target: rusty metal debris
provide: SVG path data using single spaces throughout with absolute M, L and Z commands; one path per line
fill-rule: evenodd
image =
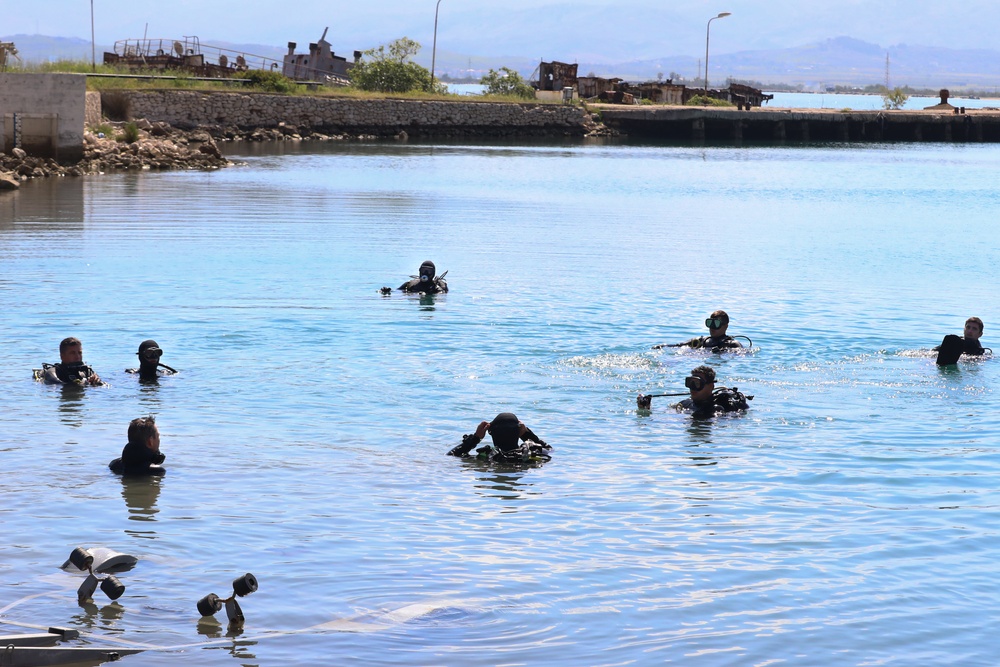
M 15 58 L 20 64 L 21 60 L 18 54 L 18 50 L 13 42 L 0 42 L 0 71 L 6 71 L 9 58 Z

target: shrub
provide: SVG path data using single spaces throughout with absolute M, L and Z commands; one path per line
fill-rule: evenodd
M 421 45 L 416 41 L 403 37 L 392 42 L 364 52 L 361 60 L 350 69 L 349 77 L 354 85 L 361 90 L 392 93 L 405 93 L 413 91 L 436 92 L 444 92 L 443 84 L 432 86 L 430 72 L 425 68 L 410 61 L 409 58 L 419 52 Z
M 289 94 L 301 91 L 302 86 L 296 83 L 291 79 L 276 71 L 254 70 L 249 70 L 240 74 L 240 78 L 249 79 L 252 87 L 263 92 L 267 92 Z
M 115 91 L 101 92 L 102 114 L 111 120 L 118 121 L 128 121 L 131 117 L 131 99 L 127 94 Z
M 883 86 L 881 94 L 883 102 L 883 108 L 887 110 L 897 110 L 902 109 L 910 97 L 902 88 L 897 87 L 891 90 Z
M 697 106 L 705 106 L 728 107 L 734 106 L 733 104 L 727 101 L 703 95 L 697 95 L 687 100 L 686 105 Z
M 517 72 L 506 67 L 501 67 L 499 72 L 491 69 L 481 78 L 481 84 L 485 86 L 484 95 L 504 96 L 528 99 L 534 99 L 535 93 L 534 89 L 524 81 Z
M 128 122 L 123 127 L 123 132 L 122 136 L 118 137 L 118 141 L 123 141 L 130 144 L 136 142 L 139 138 L 139 129 L 135 122 Z

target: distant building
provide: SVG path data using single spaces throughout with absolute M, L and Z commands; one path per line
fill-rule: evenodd
M 339 82 L 346 83 L 348 79 L 348 72 L 354 63 L 349 61 L 344 57 L 335 55 L 331 48 L 331 44 L 325 40 L 329 28 L 325 28 L 320 40 L 316 43 L 309 44 L 309 54 L 295 54 L 296 42 L 288 42 L 288 53 L 284 56 L 282 73 L 287 77 L 299 80 L 308 80 L 324 82 Z M 354 51 L 355 63 L 361 56 L 361 52 Z
M 539 74 L 538 85 L 538 90 L 545 91 L 560 91 L 566 87 L 577 87 L 577 75 L 578 65 L 552 61 L 554 62 L 541 62 L 538 69 Z

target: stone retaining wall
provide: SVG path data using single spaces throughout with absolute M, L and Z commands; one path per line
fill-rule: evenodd
M 95 127 L 102 123 L 102 111 L 101 96 L 100 92 L 92 91 L 87 91 L 85 95 L 85 127 Z
M 165 122 L 180 128 L 215 126 L 233 126 L 243 129 L 276 127 L 282 123 L 317 132 L 371 133 L 384 136 L 404 131 L 411 136 L 447 135 L 459 132 L 484 135 L 537 134 L 584 135 L 590 117 L 584 109 L 569 105 L 401 100 L 386 99 L 366 100 L 276 95 L 255 93 L 175 91 L 121 91 L 128 97 L 131 117 Z

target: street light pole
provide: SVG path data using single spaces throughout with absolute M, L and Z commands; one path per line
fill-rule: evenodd
M 92 71 L 96 73 L 96 50 L 95 43 L 94 20 L 94 4 L 93 0 L 90 0 L 91 10 L 92 43 Z
M 721 12 L 715 17 L 709 19 L 706 30 L 706 45 L 705 68 L 704 91 L 704 95 L 707 99 L 709 63 L 709 44 L 710 28 L 711 22 L 717 19 L 727 17 L 732 14 L 729 12 Z
M 438 13 L 441 0 L 437 0 L 435 11 L 434 30 L 433 36 L 432 57 L 431 80 L 432 89 L 433 89 L 435 77 L 436 51 L 436 40 L 438 21 Z

